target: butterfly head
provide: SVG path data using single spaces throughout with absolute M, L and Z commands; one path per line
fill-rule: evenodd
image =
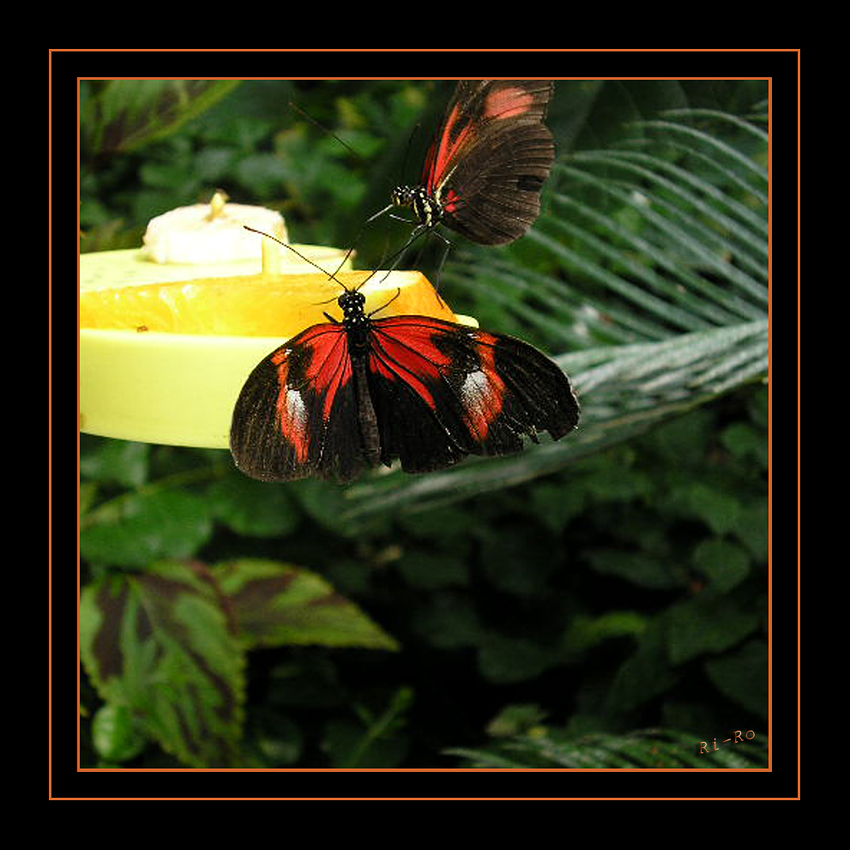
M 364 314 L 365 297 L 360 291 L 347 289 L 339 297 L 337 302 L 344 315 L 344 321 L 350 322 L 359 320 Z
M 415 191 L 413 187 L 407 186 L 397 186 L 391 193 L 391 200 L 393 205 L 409 207 L 413 202 Z

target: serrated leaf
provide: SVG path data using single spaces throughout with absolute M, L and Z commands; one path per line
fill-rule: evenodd
M 162 562 L 141 573 L 124 575 L 112 574 L 83 590 L 80 607 L 81 653 L 86 670 L 99 693 L 107 702 L 130 710 L 138 728 L 186 765 L 201 767 L 233 767 L 238 760 L 237 744 L 241 731 L 244 690 L 244 653 L 231 628 L 214 586 L 202 569 L 177 562 Z
M 213 572 L 236 617 L 242 638 L 251 646 L 314 645 L 397 650 L 398 644 L 365 614 L 357 605 L 338 594 L 328 582 L 311 571 L 274 561 L 242 559 L 213 566 Z

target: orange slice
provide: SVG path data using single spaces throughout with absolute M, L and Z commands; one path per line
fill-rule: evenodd
M 263 336 L 288 338 L 311 325 L 327 321 L 325 313 L 342 318 L 335 304 L 344 287 L 355 288 L 362 284 L 367 300 L 367 311 L 380 309 L 380 315 L 427 314 L 455 321 L 454 315 L 439 298 L 431 285 L 420 272 L 371 273 L 364 271 L 349 271 L 336 274 L 336 281 L 321 273 L 241 276 L 226 278 L 206 278 L 187 281 L 81 291 L 80 299 L 80 328 L 123 330 L 144 329 L 151 332 L 224 336 Z

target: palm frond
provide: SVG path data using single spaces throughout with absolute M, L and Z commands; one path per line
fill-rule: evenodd
M 484 460 L 472 459 L 451 470 L 418 478 L 393 472 L 361 482 L 349 490 L 347 519 L 354 520 L 392 509 L 420 510 L 559 470 L 577 458 L 637 435 L 656 423 L 682 413 L 747 384 L 766 380 L 768 366 L 767 136 L 754 121 L 708 110 L 677 110 L 654 120 L 634 122 L 617 146 L 574 154 L 555 166 L 547 209 L 515 253 L 476 248 L 460 254 L 443 275 L 447 288 L 470 299 L 472 313 L 488 317 L 488 329 L 517 332 L 558 354 L 555 358 L 572 379 L 583 408 L 579 431 L 557 443 L 543 442 L 515 456 Z
M 473 768 L 553 769 L 562 768 L 582 769 L 607 768 L 652 769 L 698 768 L 761 769 L 768 767 L 767 749 L 762 742 L 763 736 L 751 741 L 743 739 L 715 747 L 715 742 L 698 742 L 695 735 L 673 730 L 647 729 L 620 735 L 599 733 L 580 737 L 568 737 L 561 734 L 527 734 L 501 741 L 481 749 L 455 748 L 446 753 L 460 757 L 462 767 Z

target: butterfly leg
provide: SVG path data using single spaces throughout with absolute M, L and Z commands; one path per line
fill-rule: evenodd
M 435 282 L 434 287 L 439 296 L 440 281 L 443 267 L 445 263 L 452 244 L 449 240 L 436 230 L 434 230 L 434 235 L 441 239 L 445 246 L 435 275 Z

